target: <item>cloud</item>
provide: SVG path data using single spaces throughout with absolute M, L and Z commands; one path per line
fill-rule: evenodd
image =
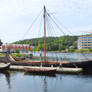
M 39 13 L 42 9 L 44 4 L 45 4 L 50 13 L 54 13 L 55 16 L 59 18 L 57 19 L 60 20 L 66 26 L 71 29 L 76 29 L 81 30 L 86 28 L 84 27 L 88 27 L 86 29 L 92 28 L 88 26 L 92 24 L 91 20 L 92 12 L 92 0 L 0 0 L 0 32 L 4 42 L 10 42 L 18 40 L 20 40 L 22 36 L 25 32 L 27 29 L 31 24 L 34 19 Z M 29 34 L 33 31 L 34 31 L 34 33 L 39 29 L 37 25 L 37 23 L 39 24 L 39 20 L 38 23 L 37 21 L 35 29 L 33 28 Z M 30 36 L 31 35 L 27 36 L 29 38 Z

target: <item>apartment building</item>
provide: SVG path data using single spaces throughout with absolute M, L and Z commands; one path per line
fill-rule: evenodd
M 28 44 L 4 44 L 0 47 L 2 52 L 5 52 L 9 50 L 12 52 L 15 52 L 16 50 L 23 51 L 30 51 L 32 49 L 37 48 L 35 46 L 31 46 Z
M 77 45 L 78 49 L 92 49 L 92 34 L 88 34 L 88 35 L 79 36 L 77 41 Z

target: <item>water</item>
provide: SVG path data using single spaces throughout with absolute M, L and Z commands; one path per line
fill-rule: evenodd
M 58 61 L 70 61 L 70 62 L 75 62 L 75 61 L 86 61 L 86 60 L 92 60 L 92 53 L 61 53 L 61 52 L 48 52 L 46 54 L 47 55 L 47 59 L 49 59 L 54 61 L 57 61 L 58 58 Z M 33 54 L 33 56 L 40 57 L 40 53 L 42 54 L 42 56 L 44 56 L 44 52 L 41 52 L 39 51 L 39 52 L 27 52 L 27 53 L 24 52 L 26 54 L 30 54 L 31 53 Z M 23 52 L 22 52 L 23 53 Z
M 31 75 L 24 75 L 24 72 L 12 72 L 14 71 L 7 73 L 3 74 L 5 73 L 0 73 L 0 92 L 92 92 L 92 76 L 90 75 L 76 75 L 62 74 L 58 74 L 55 76 L 47 76 Z

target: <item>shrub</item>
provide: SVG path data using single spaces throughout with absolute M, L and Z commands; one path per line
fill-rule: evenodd
M 20 51 L 18 49 L 14 52 L 16 53 L 20 53 Z
M 21 57 L 22 55 L 18 53 L 17 54 L 16 56 Z
M 68 52 L 74 52 L 76 50 L 71 48 L 70 48 L 66 50 L 68 50 Z
M 79 50 L 75 50 L 75 52 L 82 52 L 80 53 L 85 52 L 90 52 L 90 49 L 77 49 Z

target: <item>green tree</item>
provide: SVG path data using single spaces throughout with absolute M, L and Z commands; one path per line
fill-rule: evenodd
M 20 53 L 19 49 L 18 49 L 14 52 L 16 53 Z
M 0 46 L 3 44 L 1 40 L 0 41 Z

